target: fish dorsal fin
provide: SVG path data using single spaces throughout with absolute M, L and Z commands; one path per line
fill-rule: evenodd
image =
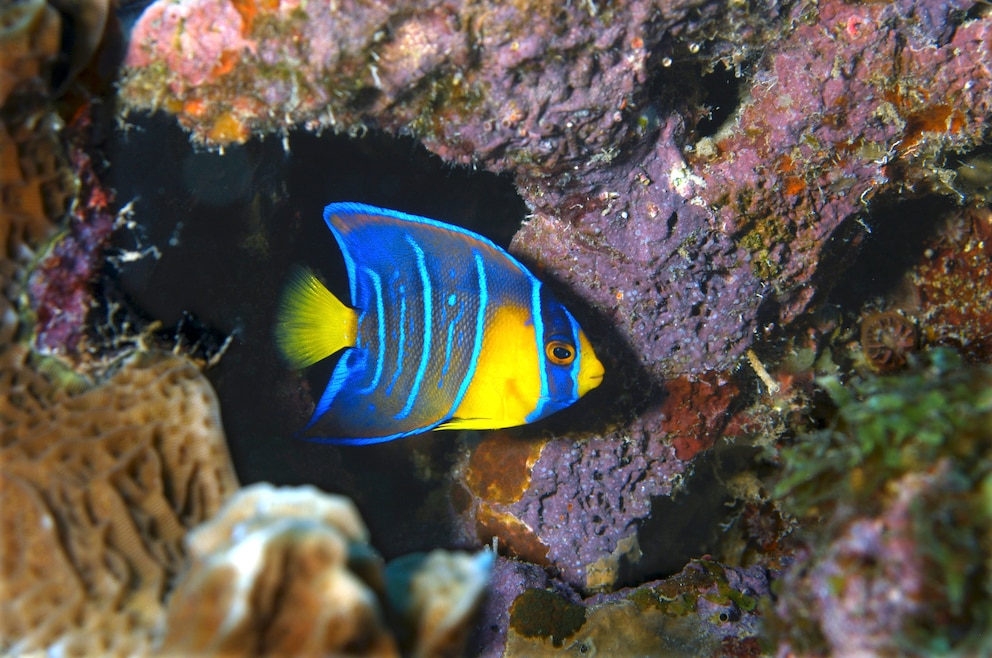
M 346 306 L 325 287 L 311 270 L 302 268 L 293 273 L 284 291 L 278 308 L 275 335 L 277 345 L 284 358 L 293 368 L 304 368 L 320 361 L 345 348 L 355 346 L 357 331 L 357 312 Z

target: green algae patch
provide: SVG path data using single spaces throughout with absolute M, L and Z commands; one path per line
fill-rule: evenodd
M 532 588 L 526 590 L 516 598 L 510 609 L 510 629 L 527 638 L 550 638 L 555 647 L 561 647 L 565 639 L 573 635 L 582 627 L 586 620 L 586 610 L 584 606 L 573 603 L 558 594 L 545 590 Z
M 960 357 L 949 349 L 931 351 L 927 364 L 906 375 L 872 378 L 852 386 L 844 386 L 835 376 L 819 380 L 837 407 L 833 428 L 802 437 L 796 444 L 782 451 L 783 473 L 773 492 L 796 516 L 845 505 L 866 513 L 878 508 L 890 492 L 890 482 L 901 475 L 930 468 L 944 457 L 952 460 L 955 469 L 975 486 L 992 470 L 992 368 L 965 368 Z
M 781 245 L 786 245 L 792 240 L 793 236 L 786 221 L 774 216 L 768 216 L 755 221 L 751 227 L 739 240 L 740 246 L 751 254 L 752 258 L 751 265 L 753 273 L 764 281 L 773 281 L 782 271 L 782 256 L 779 252 Z
M 898 655 L 987 655 L 992 647 L 987 631 L 992 623 L 992 503 L 992 366 L 968 367 L 952 349 L 936 349 L 923 356 L 905 375 L 877 376 L 846 384 L 834 376 L 819 381 L 836 406 L 826 429 L 798 437 L 794 444 L 780 451 L 783 471 L 773 493 L 785 510 L 806 521 L 805 539 L 809 553 L 778 581 L 777 618 L 768 627 L 800 654 L 851 653 L 870 645 L 875 653 Z M 884 600 L 870 593 L 891 592 Z
M 699 598 L 721 606 L 733 605 L 745 612 L 753 612 L 757 605 L 757 599 L 734 588 L 727 582 L 726 571 L 721 564 L 707 560 L 692 560 L 682 572 L 650 587 L 640 587 L 631 592 L 627 598 L 636 605 L 638 609 L 645 612 L 653 610 L 659 611 L 670 617 L 680 617 L 696 613 Z

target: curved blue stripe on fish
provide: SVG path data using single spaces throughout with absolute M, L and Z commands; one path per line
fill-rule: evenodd
M 476 318 L 472 353 L 468 361 L 468 369 L 460 384 L 452 405 L 445 420 L 452 418 L 455 411 L 461 403 L 474 376 L 483 341 L 486 313 L 489 301 L 488 285 L 483 258 L 479 253 L 473 250 L 473 257 L 476 267 L 476 274 L 478 289 L 479 306 Z
M 484 236 L 458 226 L 449 224 L 423 216 L 414 215 L 395 210 L 387 209 L 356 202 L 336 202 L 325 207 L 324 212 L 325 222 L 331 216 L 336 214 L 343 215 L 369 215 L 401 220 L 432 227 L 443 231 L 460 235 L 483 244 L 498 252 L 502 258 L 513 264 L 513 266 L 529 279 L 536 279 L 530 271 L 513 256 Z
M 313 426 L 329 409 L 354 371 L 356 366 L 361 367 L 359 361 L 363 359 L 363 350 L 351 349 L 344 352 L 335 367 L 329 382 L 316 406 L 309 423 L 304 427 L 304 431 Z
M 374 390 L 378 385 L 382 375 L 385 356 L 386 339 L 385 322 L 385 316 L 382 287 L 380 276 L 367 267 L 363 267 L 362 272 L 367 275 L 372 282 L 375 291 L 377 335 L 378 341 L 374 375 L 368 386 L 359 390 L 360 393 L 368 393 Z M 361 324 L 361 318 L 358 323 Z
M 325 223 L 331 231 L 342 252 L 349 281 L 349 290 L 351 305 L 356 308 L 365 308 L 359 304 L 357 291 L 358 281 L 356 274 L 356 268 L 355 261 L 351 254 L 348 244 L 331 220 L 333 213 L 331 209 L 334 204 L 325 207 L 323 215 Z
M 432 286 L 423 251 L 418 243 L 408 235 L 405 240 L 414 249 L 416 256 L 417 268 L 420 275 L 422 287 L 423 325 L 420 330 L 423 340 L 420 362 L 403 409 L 394 416 L 397 420 L 405 419 L 410 413 L 421 387 L 429 358 L 433 328 L 432 323 Z
M 540 388 L 534 409 L 527 417 L 527 421 L 531 422 L 545 415 L 544 408 L 549 398 L 549 391 L 545 350 L 545 334 L 542 310 L 542 283 L 531 276 L 531 310 L 535 336 L 539 368 Z
M 457 314 L 447 325 L 447 338 L 445 348 L 445 358 L 438 381 L 438 388 L 442 388 L 444 379 L 447 374 L 451 361 L 455 327 L 459 322 L 463 314 L 464 307 L 460 306 Z M 459 339 L 461 338 L 462 332 L 459 332 Z
M 571 330 L 571 338 L 570 342 L 574 347 L 574 359 L 569 370 L 569 378 L 571 386 L 571 397 L 573 401 L 579 399 L 578 388 L 578 377 L 580 369 L 581 355 L 579 348 L 580 344 L 579 337 L 579 328 L 578 324 L 572 315 L 568 313 L 567 318 L 569 322 Z

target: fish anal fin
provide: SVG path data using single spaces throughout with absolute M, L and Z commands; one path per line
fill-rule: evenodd
M 356 342 L 358 318 L 357 312 L 344 304 L 328 290 L 310 269 L 301 269 L 294 272 L 286 286 L 279 305 L 275 330 L 275 339 L 280 352 L 293 368 L 304 368 L 320 361 L 345 348 L 354 346 Z

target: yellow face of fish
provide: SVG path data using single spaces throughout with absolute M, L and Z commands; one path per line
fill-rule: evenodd
M 584 332 L 580 328 L 578 332 L 579 344 L 579 355 L 580 363 L 577 378 L 577 395 L 581 397 L 601 384 L 605 373 L 604 367 L 596 356 L 590 343 Z
M 486 327 L 482 350 L 474 376 L 463 401 L 454 414 L 455 418 L 441 427 L 487 429 L 516 426 L 532 422 L 570 405 L 602 382 L 604 368 L 596 356 L 588 339 L 569 312 L 547 293 L 539 290 L 541 322 L 533 322 L 534 309 L 508 303 L 498 309 Z M 539 341 L 537 331 L 543 328 Z

